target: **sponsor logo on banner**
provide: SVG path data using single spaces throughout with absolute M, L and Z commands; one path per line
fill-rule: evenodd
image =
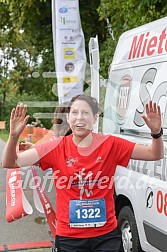
M 81 89 L 81 87 L 77 85 L 73 86 L 72 87 L 68 85 L 69 86 L 65 85 L 67 86 L 63 86 L 63 90 L 67 92 L 71 90 L 71 89 L 74 90 L 74 89 L 77 90 Z
M 79 29 L 72 29 L 73 34 L 74 33 L 78 33 L 79 31 Z
M 79 88 L 78 90 L 71 88 L 71 90 L 65 93 L 63 93 L 63 97 L 68 99 L 68 98 L 72 97 L 79 94 L 78 93 Z M 80 94 L 82 90 L 80 89 L 79 95 Z
M 60 28 L 59 31 L 66 31 L 71 32 L 71 28 Z
M 69 24 L 76 24 L 77 23 L 76 20 L 72 19 L 68 19 L 63 16 L 61 17 L 60 18 L 60 23 L 64 25 Z
M 74 37 L 72 36 L 66 36 L 68 35 L 64 36 L 65 41 L 69 40 L 67 41 L 73 41 L 74 39 Z
M 70 73 L 74 71 L 75 68 L 74 63 L 70 62 L 68 62 L 65 66 L 65 70 Z
M 59 13 L 64 14 L 66 14 L 69 10 L 73 10 L 76 11 L 76 7 L 72 7 L 66 8 L 67 7 L 62 7 L 59 9 Z
M 65 25 L 65 17 L 60 17 L 60 23 Z
M 74 40 L 74 36 L 69 36 L 65 35 L 63 39 L 62 37 L 62 44 L 69 46 L 71 45 L 75 46 L 76 45 L 76 41 Z
M 78 81 L 78 76 L 64 76 L 63 79 L 63 83 L 77 83 Z
M 64 59 L 75 59 L 75 49 L 73 48 L 64 48 Z
M 68 8 L 64 7 L 63 7 L 59 9 L 59 12 L 64 14 L 68 12 Z

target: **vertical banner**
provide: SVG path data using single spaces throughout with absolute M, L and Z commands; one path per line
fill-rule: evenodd
M 69 101 L 75 95 L 83 93 L 83 88 L 84 82 L 86 61 L 85 46 L 84 36 L 81 25 L 79 10 L 79 4 L 78 0 L 52 0 L 52 15 L 53 37 L 54 53 L 57 79 L 59 103 Z

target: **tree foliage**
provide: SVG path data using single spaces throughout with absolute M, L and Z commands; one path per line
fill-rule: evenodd
M 8 115 L 8 108 L 10 101 L 18 99 L 22 97 L 30 97 L 31 99 L 36 97 L 41 100 L 57 100 L 56 94 L 53 90 L 55 86 L 56 78 L 47 78 L 43 76 L 43 72 L 53 72 L 55 67 L 53 52 L 52 29 L 51 0 L 31 0 L 27 1 L 21 0 L 0 0 L 0 13 L 1 17 L 0 24 L 0 34 L 1 38 L 0 43 L 1 54 L 0 63 L 0 104 L 1 102 L 0 114 L 1 120 Z M 98 35 L 99 40 L 101 67 L 101 75 L 107 79 L 109 65 L 110 65 L 119 36 L 125 31 L 165 16 L 167 12 L 167 2 L 162 0 L 83 0 L 79 0 L 82 27 L 85 35 L 86 52 L 88 56 L 88 44 L 90 37 L 94 37 Z M 106 17 L 110 22 L 115 39 L 114 42 L 107 29 Z M 13 65 L 11 66 L 11 61 Z
M 114 34 L 115 39 L 115 43 L 113 42 L 111 37 L 106 38 L 106 40 L 102 43 L 101 50 L 101 61 L 102 75 L 106 76 L 109 65 L 112 61 L 113 53 L 119 37 L 122 33 L 126 31 L 145 24 L 163 17 L 166 16 L 167 10 L 167 2 L 162 0 L 101 0 L 101 3 L 98 9 L 100 20 L 104 20 L 108 18 L 112 27 Z
M 53 99 L 52 86 L 55 80 L 56 79 L 50 79 L 42 78 L 42 72 L 54 71 L 54 64 L 52 38 L 51 7 L 51 2 L 43 0 L 38 1 L 34 0 L 27 1 L 17 0 L 15 1 L 1 0 L 0 7 L 0 13 L 3 18 L 0 22 L 0 29 L 1 39 L 0 43 L 1 53 L 1 60 L 0 71 L 1 75 L 0 80 L 0 97 L 1 101 L 0 118 L 5 117 L 8 112 L 9 101 L 12 101 L 14 97 L 20 98 L 20 96 L 25 96 L 25 92 L 30 97 L 40 96 L 42 100 Z M 34 77 L 33 73 L 38 71 L 39 78 L 38 79 Z M 54 97 L 56 101 L 58 97 Z

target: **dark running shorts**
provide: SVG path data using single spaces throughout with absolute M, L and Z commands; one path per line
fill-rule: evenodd
M 52 252 L 124 252 L 124 251 L 122 243 L 122 238 L 120 230 L 117 228 L 111 232 L 97 237 L 89 238 L 73 238 L 61 236 L 56 236 L 54 247 L 53 246 Z

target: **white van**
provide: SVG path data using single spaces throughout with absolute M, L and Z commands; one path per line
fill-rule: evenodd
M 116 171 L 115 180 L 116 213 L 118 217 L 119 226 L 122 230 L 122 235 L 125 252 L 137 252 L 141 251 L 154 252 L 160 251 L 163 252 L 167 251 L 167 165 L 166 160 L 167 144 L 166 140 L 167 116 L 167 17 L 161 19 L 123 33 L 120 37 L 110 69 L 109 74 L 109 80 L 107 85 L 104 108 L 103 133 L 111 133 L 138 143 L 148 145 L 151 141 L 150 131 L 140 116 L 144 111 L 145 105 L 150 99 L 157 102 L 161 106 L 163 127 L 164 131 L 165 155 L 163 160 L 152 162 L 137 161 L 131 160 L 127 169 L 119 166 Z

